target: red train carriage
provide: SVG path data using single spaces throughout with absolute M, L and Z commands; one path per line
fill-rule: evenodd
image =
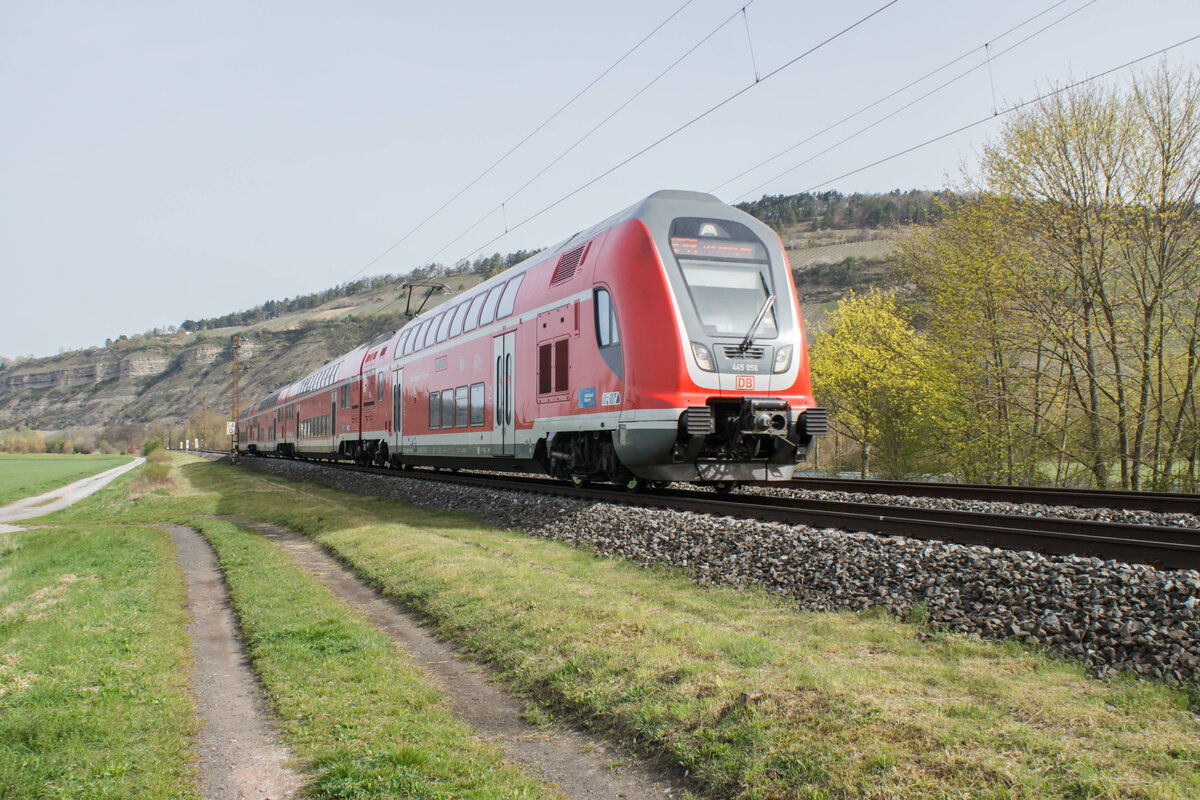
M 740 481 L 787 479 L 826 427 L 825 414 L 813 401 L 802 321 L 788 262 L 778 237 L 767 226 L 705 194 L 665 190 L 474 288 L 252 405 L 239 416 L 239 435 L 245 451 L 314 458 L 341 458 L 397 466 L 419 465 L 541 471 L 572 481 L 613 480 L 635 488 L 649 481 L 691 481 L 730 486 Z

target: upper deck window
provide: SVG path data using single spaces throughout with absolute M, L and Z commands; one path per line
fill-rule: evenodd
M 451 338 L 456 337 L 462 333 L 464 318 L 471 303 L 465 301 L 458 306 L 455 313 L 449 334 Z
M 490 290 L 483 306 L 479 321 L 479 326 L 482 327 L 492 322 L 495 317 L 495 310 L 501 294 L 503 290 L 504 284 L 498 284 Z
M 443 314 L 441 323 L 439 326 L 436 341 L 439 343 L 445 341 L 449 336 L 449 332 L 453 318 L 456 314 L 456 309 L 450 309 Z
M 438 328 L 443 317 L 441 314 L 434 318 L 427 331 L 424 341 L 424 346 L 429 347 L 436 343 L 436 337 Z
M 516 296 L 524 277 L 523 273 L 511 279 L 505 287 L 497 308 L 496 317 L 497 320 L 502 319 L 512 314 L 514 309 Z
M 466 317 L 463 332 L 469 332 L 473 330 L 477 327 L 480 310 L 486 297 L 486 293 L 481 293 L 472 300 Z
M 715 336 L 745 336 L 774 287 L 767 248 L 747 226 L 734 221 L 693 218 L 680 218 L 673 221 L 670 232 L 670 243 L 695 310 L 706 333 Z M 774 307 L 758 328 L 759 338 L 772 338 L 778 335 L 777 317 Z

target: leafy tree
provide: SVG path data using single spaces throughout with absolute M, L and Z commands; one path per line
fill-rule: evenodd
M 867 295 L 852 294 L 829 315 L 824 331 L 812 343 L 810 357 L 815 391 L 820 401 L 830 408 L 833 425 L 859 446 L 861 475 L 865 476 L 874 468 L 890 477 L 900 477 L 938 467 L 929 457 L 936 434 L 939 409 L 946 401 L 940 394 L 936 363 L 926 355 L 924 341 L 908 326 L 896 297 L 874 289 Z

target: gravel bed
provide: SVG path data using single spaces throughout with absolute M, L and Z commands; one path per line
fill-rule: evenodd
M 945 498 L 817 490 L 804 490 L 767 487 L 742 487 L 740 493 L 805 498 L 815 500 L 904 506 L 917 508 L 940 509 L 1036 517 L 1049 517 L 1142 525 L 1154 525 L 1200 529 L 1200 516 L 1184 513 L 1082 507 Z
M 818 611 L 884 608 L 896 616 L 921 619 L 932 628 L 996 639 L 1013 638 L 1077 660 L 1099 676 L 1121 671 L 1195 687 L 1200 676 L 1200 571 L 1159 570 L 1149 566 L 874 535 L 590 502 L 420 480 L 337 471 L 307 463 L 268 459 L 243 459 L 245 465 L 301 480 L 317 480 L 343 490 L 408 500 L 436 509 L 473 512 L 493 523 L 542 537 L 564 541 L 644 564 L 668 564 L 688 570 L 700 582 L 762 586 L 793 599 L 803 608 Z

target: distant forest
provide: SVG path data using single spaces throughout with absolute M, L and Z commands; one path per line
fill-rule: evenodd
M 810 223 L 814 229 L 860 228 L 932 223 L 942 219 L 945 204 L 952 196 L 951 192 L 917 190 L 901 191 L 897 189 L 889 193 L 844 195 L 837 191 L 768 196 L 736 206 L 777 229 L 799 223 Z M 198 320 L 184 320 L 179 329 L 189 332 L 248 325 L 275 318 L 283 314 L 315 308 L 335 299 L 353 296 L 379 287 L 470 272 L 491 276 L 536 254 L 537 250 L 519 250 L 505 255 L 498 253 L 449 266 L 435 263 L 420 267 L 403 276 L 393 275 L 375 276 L 348 282 L 320 292 L 267 302 L 246 310 Z
M 814 229 L 831 229 L 933 224 L 943 217 L 946 203 L 954 197 L 950 191 L 896 190 L 887 193 L 855 194 L 845 195 L 836 191 L 765 196 L 758 200 L 737 204 L 738 208 L 777 229 L 799 223 L 810 223 Z
M 196 320 L 184 320 L 179 329 L 190 332 L 248 325 L 276 318 L 283 314 L 315 308 L 335 299 L 349 297 L 378 288 L 418 280 L 423 280 L 470 272 L 491 276 L 534 255 L 537 250 L 519 250 L 505 255 L 499 253 L 447 267 L 440 264 L 432 264 L 417 268 L 406 275 L 391 275 L 375 276 L 344 283 L 336 287 L 315 293 L 266 302 L 250 309 L 221 316 Z

